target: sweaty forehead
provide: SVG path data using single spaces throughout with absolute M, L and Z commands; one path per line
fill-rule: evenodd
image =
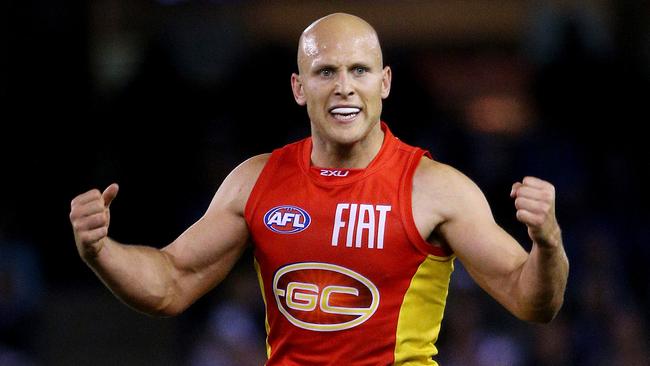
M 331 49 L 344 50 L 349 47 L 356 49 L 367 49 L 368 51 L 379 50 L 379 45 L 375 35 L 369 32 L 359 33 L 361 32 L 348 32 L 341 31 L 334 33 L 318 33 L 314 32 L 303 36 L 302 51 L 305 56 L 314 56 L 324 50 Z
M 351 52 L 360 52 L 367 53 L 367 56 L 381 63 L 381 50 L 376 32 L 370 25 L 361 19 L 353 16 L 345 15 L 336 15 L 323 18 L 309 26 L 303 33 L 300 39 L 298 53 L 298 63 L 300 68 L 302 64 L 320 56 L 333 52 L 343 54 L 348 54 Z

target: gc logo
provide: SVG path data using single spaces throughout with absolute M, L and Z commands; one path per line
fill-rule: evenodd
M 374 314 L 378 307 L 380 299 L 379 291 L 373 283 L 363 276 L 347 268 L 327 263 L 308 262 L 288 265 L 279 269 L 276 273 L 273 280 L 273 292 L 279 311 L 293 324 L 301 328 L 316 331 L 336 331 L 352 328 L 366 321 Z

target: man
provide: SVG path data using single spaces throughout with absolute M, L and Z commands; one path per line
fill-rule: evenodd
M 114 183 L 102 192 L 93 189 L 74 198 L 70 215 L 79 254 L 116 296 L 139 311 L 167 316 L 178 314 L 224 279 L 249 243 L 253 244 L 256 268 L 266 306 L 268 365 L 368 365 L 389 364 L 436 365 L 433 358 L 454 260 L 457 256 L 478 284 L 512 313 L 526 321 L 549 322 L 561 307 L 569 269 L 554 211 L 554 187 L 549 183 L 529 176 L 514 184 L 511 191 L 519 221 L 526 225 L 533 244 L 530 254 L 495 223 L 485 198 L 473 182 L 453 168 L 432 160 L 425 151 L 400 142 L 380 120 L 382 101 L 390 94 L 391 69 L 384 66 L 377 34 L 369 24 L 355 16 L 337 13 L 321 18 L 308 27 L 299 38 L 298 71 L 290 79 L 296 103 L 307 106 L 312 137 L 247 160 L 232 171 L 219 188 L 205 214 L 168 246 L 160 250 L 152 247 L 120 244 L 108 237 L 111 201 L 117 196 L 118 186 Z

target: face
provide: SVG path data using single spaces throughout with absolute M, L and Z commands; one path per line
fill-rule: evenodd
M 390 94 L 391 70 L 387 67 L 382 67 L 382 58 L 380 46 L 374 31 L 362 29 L 329 29 L 317 28 L 306 32 L 301 39 L 298 61 L 299 74 L 292 74 L 292 88 L 296 102 L 300 105 L 306 105 L 308 114 L 311 120 L 313 137 L 328 143 L 348 145 L 363 140 L 374 129 L 379 129 L 379 123 L 382 107 L 382 100 Z

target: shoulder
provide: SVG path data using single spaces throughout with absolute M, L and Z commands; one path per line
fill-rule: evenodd
M 448 218 L 455 215 L 457 211 L 476 204 L 485 200 L 484 196 L 479 187 L 467 176 L 457 169 L 451 166 L 431 159 L 423 156 L 414 174 L 413 181 L 413 200 L 414 204 L 418 202 L 426 206 L 427 211 L 433 210 L 440 216 Z
M 257 180 L 272 154 L 266 153 L 251 157 L 246 160 L 233 169 L 225 179 L 217 191 L 213 200 L 212 205 L 226 204 L 239 213 L 243 215 L 244 208 L 250 194 Z
M 224 182 L 224 183 L 232 181 L 237 186 L 241 189 L 250 188 L 251 190 L 259 176 L 269 160 L 272 153 L 265 153 L 254 156 L 246 160 L 233 169 Z
M 249 178 L 257 179 L 257 178 L 268 161 L 272 153 L 264 153 L 249 158 L 243 162 L 234 169 L 231 174 L 235 174 L 243 177 L 249 180 Z
M 431 159 L 427 157 L 422 157 L 414 174 L 414 184 L 419 184 L 439 193 L 452 194 L 461 192 L 467 189 L 477 188 L 474 182 L 468 177 L 457 169 L 451 166 Z

